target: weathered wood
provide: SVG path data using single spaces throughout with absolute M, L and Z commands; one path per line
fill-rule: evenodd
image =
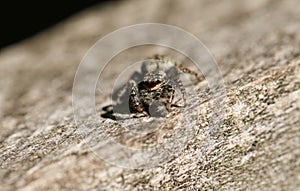
M 112 3 L 83 12 L 43 33 L 33 38 L 7 48 L 0 53 L 0 120 L 0 190 L 227 190 L 298 190 L 300 186 L 300 64 L 300 8 L 298 0 L 273 1 L 269 0 L 259 1 L 232 1 L 154 0 L 152 1 L 123 1 Z M 214 138 L 213 144 L 207 145 L 208 124 L 212 108 L 209 102 L 210 96 L 205 90 L 206 83 L 198 83 L 197 90 L 203 103 L 197 106 L 201 114 L 198 118 L 199 125 L 194 127 L 197 131 L 190 139 L 184 149 L 167 162 L 156 167 L 139 170 L 123 169 L 105 162 L 94 155 L 79 133 L 73 118 L 72 107 L 72 86 L 77 67 L 85 53 L 99 38 L 120 27 L 141 22 L 161 22 L 181 27 L 194 34 L 203 41 L 215 56 L 227 86 L 226 111 L 224 115 L 224 122 Z M 101 118 L 100 125 L 110 130 L 112 135 L 125 144 L 132 144 L 134 139 L 124 139 L 116 122 Z M 161 53 L 161 49 L 152 48 L 147 51 L 140 50 L 132 51 L 133 56 L 151 56 L 155 53 Z M 111 76 L 117 76 L 117 70 L 102 78 L 103 89 L 110 88 L 113 83 Z M 110 91 L 97 96 L 97 104 L 107 103 Z M 97 136 L 97 128 L 91 127 L 92 131 L 87 138 Z M 169 118 L 170 124 L 174 118 Z

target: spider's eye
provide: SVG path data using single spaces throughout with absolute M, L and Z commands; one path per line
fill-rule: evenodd
M 152 88 L 160 84 L 162 81 L 158 79 L 154 79 L 156 80 L 144 82 L 144 85 L 148 88 Z
M 153 87 L 160 83 L 161 82 L 155 81 L 150 81 L 152 82 L 147 82 L 147 86 L 152 87 Z
M 158 84 L 162 82 L 160 79 L 155 79 L 153 83 L 156 84 Z

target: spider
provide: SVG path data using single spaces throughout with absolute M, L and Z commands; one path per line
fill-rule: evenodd
M 150 59 L 143 62 L 141 68 L 141 72 L 135 72 L 130 78 L 131 80 L 126 84 L 124 88 L 119 89 L 117 94 L 113 94 L 113 99 L 116 100 L 116 104 L 114 108 L 118 113 L 122 113 L 141 114 L 138 116 L 159 116 L 164 115 L 165 111 L 170 111 L 172 106 L 181 107 L 173 102 L 175 96 L 176 88 L 180 90 L 182 97 L 184 105 L 186 105 L 186 91 L 184 87 L 180 78 L 180 73 L 187 73 L 193 75 L 198 80 L 196 81 L 201 81 L 203 78 L 195 72 L 187 68 L 182 65 L 179 65 L 173 60 L 171 58 L 160 55 L 156 55 Z M 103 110 L 108 111 L 108 107 L 104 107 Z M 114 112 L 110 111 L 111 115 Z

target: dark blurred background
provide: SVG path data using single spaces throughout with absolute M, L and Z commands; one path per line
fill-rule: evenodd
M 14 0 L 8 1 L 2 1 L 0 5 L 0 16 L 1 22 L 0 29 L 1 33 L 0 38 L 0 49 L 34 35 L 40 31 L 52 26 L 64 19 L 82 10 L 95 5 L 100 4 L 104 4 L 109 1 L 114 1 L 112 0 L 60 0 L 51 0 L 45 1 L 41 0 L 39 1 L 23 0 L 25 1 L 20 0 L 18 1 Z

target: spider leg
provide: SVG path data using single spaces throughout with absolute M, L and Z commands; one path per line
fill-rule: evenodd
M 201 81 L 204 79 L 202 75 L 201 77 L 197 72 L 193 71 L 188 68 L 185 67 L 181 64 L 177 66 L 177 69 L 182 72 L 185 73 L 195 76 L 195 77 L 199 83 Z M 183 85 L 181 80 L 179 79 L 181 78 L 176 78 L 176 80 L 175 80 L 182 94 L 182 98 L 183 98 L 184 105 L 186 105 L 186 91 Z M 175 103 L 176 105 L 178 104 L 176 103 Z
M 129 104 L 130 112 L 135 113 L 137 112 L 145 115 L 149 115 L 148 114 L 144 109 L 142 103 L 140 101 L 139 96 L 139 92 L 137 83 L 134 81 L 132 80 L 129 82 L 131 87 L 129 99 Z
M 178 69 L 184 73 L 185 73 L 195 76 L 195 77 L 199 83 L 201 81 L 204 79 L 202 75 L 201 77 L 197 72 L 193 71 L 188 68 L 184 67 L 181 63 L 179 66 L 178 64 Z
M 182 105 L 178 104 L 181 99 L 176 100 L 178 101 L 174 101 L 176 102 L 171 104 L 172 107 L 176 107 L 181 108 L 179 107 L 184 107 L 184 105 Z
M 186 92 L 185 87 L 184 87 L 182 82 L 180 78 L 176 78 L 175 81 L 182 95 L 182 100 L 183 98 L 184 105 L 186 105 Z
M 113 92 L 112 99 L 115 100 L 116 104 L 119 104 L 125 101 L 124 99 L 128 100 L 127 99 L 129 98 L 125 98 L 129 95 L 131 88 L 130 82 L 127 82 L 123 87 L 119 87 L 114 93 Z M 131 80 L 138 81 L 140 81 L 141 80 L 143 75 L 142 74 L 138 72 L 134 72 L 131 77 Z
M 163 93 L 164 95 L 162 96 L 166 97 L 165 107 L 167 111 L 170 111 L 174 97 L 175 92 L 175 88 L 174 84 L 172 87 L 172 84 L 170 84 L 166 87 L 165 88 L 165 92 Z

